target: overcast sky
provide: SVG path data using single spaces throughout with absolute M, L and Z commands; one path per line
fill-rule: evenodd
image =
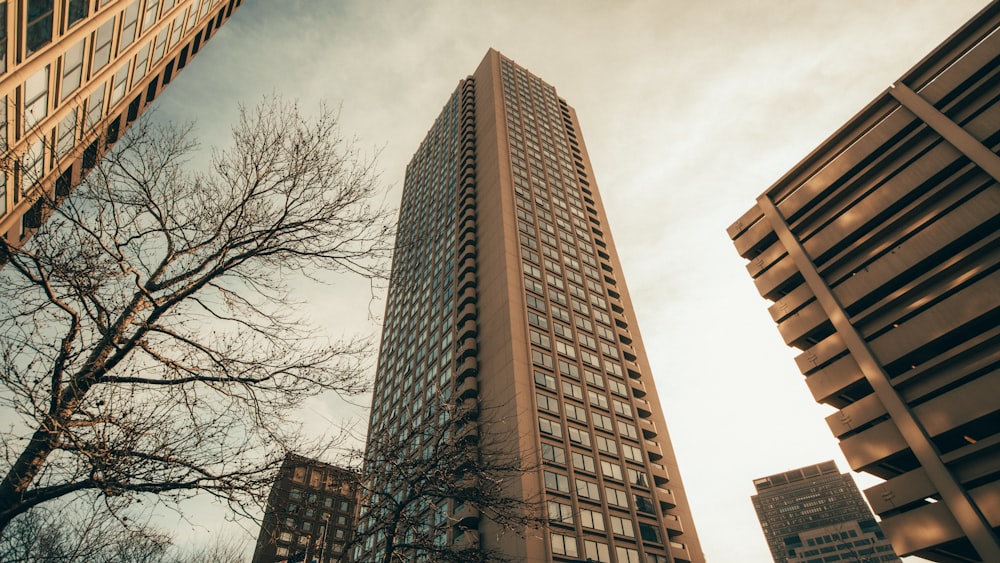
M 340 106 L 343 129 L 369 151 L 381 150 L 380 166 L 391 206 L 398 206 L 405 165 L 460 79 L 473 72 L 491 46 L 547 81 L 577 110 L 637 316 L 705 554 L 711 563 L 766 563 L 771 560 L 750 501 L 753 479 L 830 459 L 849 470 L 824 420 L 832 409 L 815 404 L 769 316 L 725 230 L 769 186 L 987 3 L 983 0 L 604 0 L 431 0 L 248 0 L 156 102 L 160 117 L 196 120 L 205 142 L 223 141 L 240 101 L 252 104 L 264 94 L 276 93 L 311 107 L 323 99 Z M 356 332 L 377 335 L 383 300 L 369 306 L 367 285 L 337 279 L 332 287 L 307 287 L 301 296 L 316 319 L 332 336 Z M 314 401 L 303 417 L 318 425 L 367 414 L 332 401 Z M 176 531 L 180 542 L 205 530 L 187 523 Z M 863 489 L 874 479 L 856 476 Z

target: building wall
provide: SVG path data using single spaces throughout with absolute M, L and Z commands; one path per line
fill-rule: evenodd
M 357 503 L 357 474 L 342 468 L 289 453 L 284 461 L 269 495 L 252 563 L 274 563 L 301 556 L 307 561 L 326 563 L 342 561 L 352 537 L 355 524 L 354 516 Z
M 185 66 L 241 4 L 242 0 L 12 0 L 0 3 L 0 17 L 6 18 L 6 35 L 0 38 L 0 144 L 4 157 L 0 164 L 0 233 L 10 245 L 20 245 L 70 190 Z
M 460 540 L 502 551 L 517 560 L 636 562 L 704 561 L 603 209 L 575 112 L 547 83 L 491 49 L 473 75 L 461 82 L 408 166 L 370 428 L 374 433 L 393 432 L 427 403 L 428 391 L 476 405 L 481 412 L 474 431 L 483 436 L 509 436 L 509 444 L 533 469 L 509 485 L 509 494 L 541 503 L 550 514 L 560 515 L 547 531 L 528 531 L 523 537 L 501 530 L 485 516 Z M 452 381 L 435 366 L 447 366 L 454 359 Z M 424 357 L 413 354 L 414 347 L 436 351 Z
M 795 360 L 816 400 L 840 409 L 826 419 L 852 468 L 887 480 L 865 492 L 898 553 L 942 561 L 1000 560 L 996 529 L 1000 522 L 1000 409 L 1000 303 L 1000 103 L 1000 3 L 992 3 L 779 180 L 728 231 L 761 295 L 775 303 L 768 309 L 786 343 L 803 351 Z

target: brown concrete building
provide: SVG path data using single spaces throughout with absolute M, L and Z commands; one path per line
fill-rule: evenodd
M 901 561 L 896 555 L 877 524 L 871 511 L 850 475 L 840 473 L 832 460 L 753 480 L 757 494 L 751 498 L 775 563 L 832 563 L 836 562 L 869 563 L 897 563 Z
M 0 0 L 0 91 L 0 149 L 4 155 L 0 169 L 0 234 L 9 244 L 20 245 L 43 221 L 53 203 L 66 196 L 82 177 L 188 63 L 238 7 L 243 0 Z
M 441 535 L 441 543 L 497 548 L 516 561 L 701 562 L 703 558 L 629 296 L 575 111 L 544 81 L 491 49 L 473 75 L 461 81 L 408 166 L 369 432 L 395 434 L 402 421 L 433 417 L 427 406 L 442 397 L 490 407 L 491 412 L 461 432 L 512 435 L 510 447 L 538 466 L 514 483 L 511 494 L 542 501 L 553 521 L 547 530 L 529 532 L 524 538 L 498 530 L 486 517 L 455 515 L 461 526 Z M 382 547 L 373 540 L 358 559 L 372 560 Z M 363 514 L 358 525 L 363 532 L 372 523 Z
M 252 563 L 272 563 L 291 560 L 331 563 L 345 560 L 347 548 L 353 533 L 357 494 L 357 474 L 342 468 L 289 453 L 285 459 L 269 495 Z
M 769 311 L 786 343 L 803 351 L 796 360 L 816 400 L 839 409 L 827 420 L 852 468 L 884 478 L 886 482 L 865 491 L 897 553 L 941 561 L 1000 561 L 997 528 L 1000 523 L 1000 245 L 1000 63 L 1000 3 L 994 2 L 925 58 L 758 198 L 757 204 L 727 230 L 762 296 L 774 302 Z

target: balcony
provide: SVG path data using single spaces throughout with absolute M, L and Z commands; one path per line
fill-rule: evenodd
M 475 338 L 478 333 L 476 321 L 474 317 L 472 318 L 467 318 L 458 325 L 458 335 L 457 340 L 461 341 L 468 338 Z
M 477 396 L 478 394 L 478 379 L 475 377 L 465 377 L 459 385 L 455 392 L 460 399 L 465 399 Z
M 474 423 L 467 423 L 456 430 L 456 443 L 477 443 L 479 438 L 478 425 Z
M 460 381 L 468 377 L 477 375 L 478 369 L 478 363 L 476 357 L 467 357 L 458 362 L 456 367 L 457 379 Z
M 473 506 L 466 503 L 463 503 L 455 507 L 453 518 L 457 527 L 464 529 L 477 528 L 480 516 L 478 509 Z
M 656 495 L 657 499 L 660 503 L 663 510 L 667 510 L 676 508 L 676 500 L 672 490 L 660 487 L 656 487 Z
M 635 405 L 637 409 L 639 416 L 643 418 L 647 418 L 651 416 L 652 413 L 650 403 L 644 399 L 639 398 L 635 398 Z
M 479 413 L 479 403 L 475 396 L 471 396 L 466 398 L 460 398 L 455 418 L 469 420 L 477 420 Z
M 674 559 L 678 563 L 690 563 L 691 557 L 686 545 L 682 543 L 674 541 L 670 541 L 669 544 L 671 553 Z
M 652 441 L 646 440 L 645 443 L 648 454 L 651 461 L 657 461 L 663 458 L 662 450 L 658 444 Z
M 657 433 L 655 425 L 652 420 L 644 418 L 640 420 L 640 428 L 642 431 L 643 437 L 648 440 L 656 437 Z
M 669 473 L 664 465 L 656 463 L 651 463 L 650 465 L 652 469 L 653 477 L 654 481 L 657 485 L 661 485 L 666 483 L 670 481 Z
M 473 338 L 469 338 L 460 342 L 460 343 L 456 350 L 456 354 L 459 362 L 469 357 L 475 357 L 478 351 L 477 340 Z
M 672 538 L 683 534 L 684 530 L 680 520 L 678 516 L 670 513 L 664 513 L 664 523 L 668 536 Z
M 457 317 L 460 319 L 459 322 L 463 322 L 470 319 L 474 320 L 477 315 L 477 311 L 475 302 L 469 302 L 462 306 L 457 312 Z
M 646 391 L 643 382 L 639 379 L 631 379 L 630 377 L 629 382 L 631 386 L 633 396 L 637 398 L 641 398 L 646 396 Z
M 463 306 L 469 303 L 475 303 L 477 299 L 477 294 L 475 286 L 473 284 L 469 284 L 457 295 L 457 302 Z
M 477 530 L 471 529 L 466 529 L 456 533 L 453 544 L 456 549 L 462 550 L 476 549 L 479 545 L 479 535 Z

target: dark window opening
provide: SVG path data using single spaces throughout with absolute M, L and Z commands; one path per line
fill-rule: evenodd
M 141 101 L 141 95 L 135 98 L 130 104 L 128 108 L 127 117 L 127 122 L 131 123 L 133 121 L 138 117 Z
M 105 145 L 106 147 L 110 146 L 117 141 L 120 131 L 121 116 L 118 117 L 108 125 L 106 132 L 106 136 Z
M 170 61 L 166 66 L 163 73 L 163 84 L 165 85 L 169 84 L 173 74 L 174 66 L 174 61 Z
M 92 168 L 96 165 L 98 157 L 98 142 L 95 140 L 84 150 L 82 160 L 82 165 L 85 170 L 88 170 Z
M 27 8 L 26 37 L 26 56 L 30 55 L 51 41 L 53 24 L 53 0 L 28 0 Z
M 57 198 L 63 198 L 69 195 L 72 185 L 73 166 L 72 165 L 57 177 L 55 184 L 55 194 Z
M 153 101 L 156 95 L 158 86 L 159 79 L 158 77 L 153 79 L 150 83 L 147 88 L 146 99 L 147 104 Z

